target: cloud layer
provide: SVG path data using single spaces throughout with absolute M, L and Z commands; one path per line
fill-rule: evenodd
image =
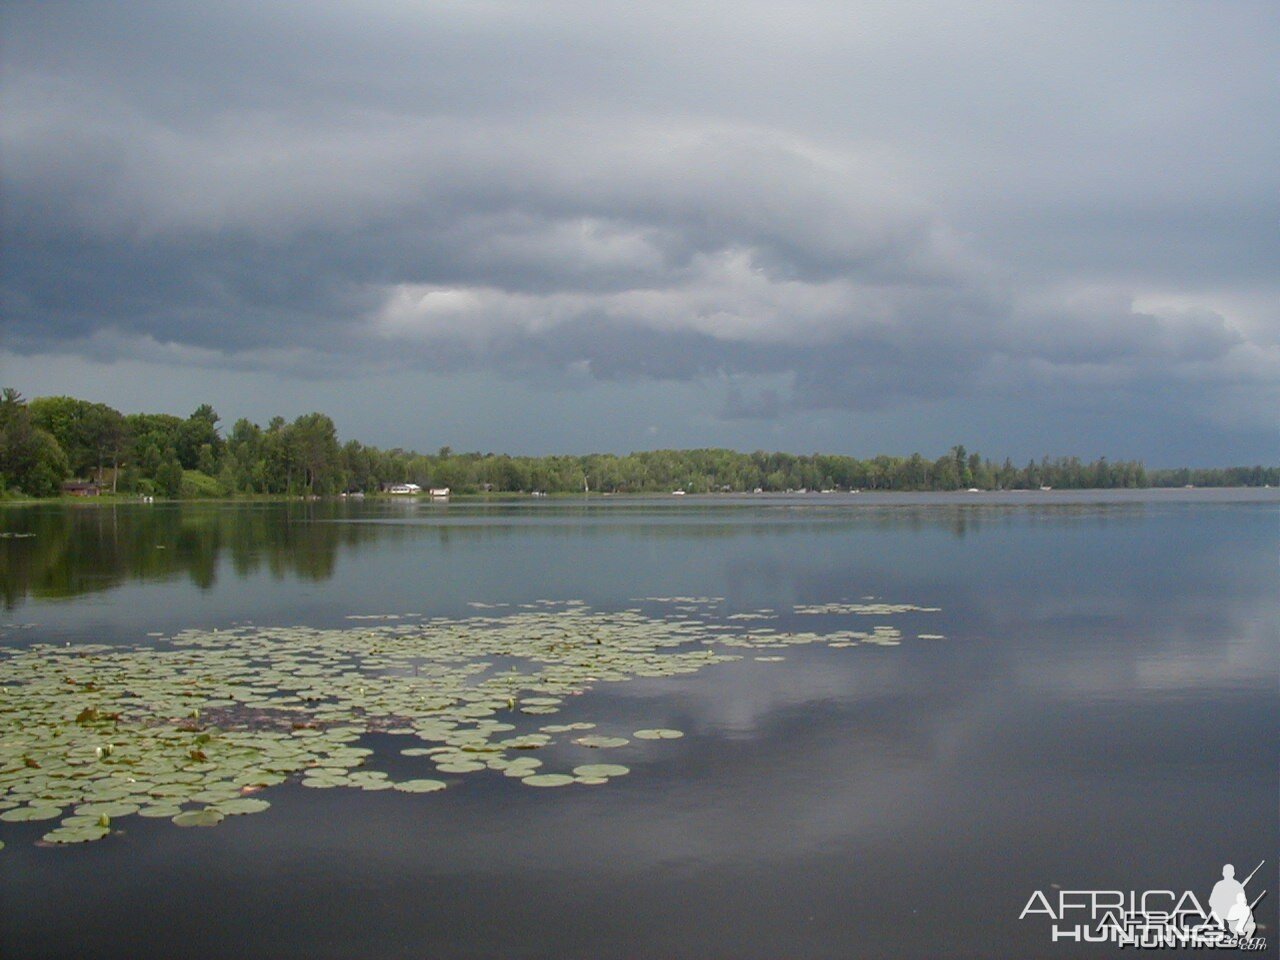
M 723 417 L 768 420 L 807 410 L 876 411 L 922 403 L 1097 404 L 1117 411 L 1269 435 L 1280 407 L 1279 152 L 1273 135 L 1280 104 L 1271 75 L 1280 18 L 1268 5 L 1184 6 L 1154 25 L 1124 5 L 1091 9 L 938 4 L 929 19 L 918 9 L 813 4 L 660 6 L 379 3 L 363 9 L 232 4 L 201 12 L 155 3 L 84 9 L 42 4 L 7 8 L 2 104 L 5 349 L 26 355 L 153 356 L 156 362 L 359 378 L 390 370 L 481 371 L 538 382 L 728 379 Z M 774 384 L 753 394 L 733 384 L 754 376 Z

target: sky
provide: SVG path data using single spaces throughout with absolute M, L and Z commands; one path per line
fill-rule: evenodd
M 991 456 L 1140 458 L 1152 466 L 1277 462 L 1280 455 L 1280 4 L 1265 2 L 699 2 L 361 2 L 37 2 L 0 2 L 0 381 L 29 397 L 66 393 L 133 411 L 186 413 L 209 401 L 229 424 L 320 410 L 333 416 L 341 436 L 379 445 L 539 454 L 691 447 L 937 455 L 958 442 Z

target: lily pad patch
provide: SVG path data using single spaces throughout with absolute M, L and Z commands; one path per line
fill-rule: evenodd
M 229 816 L 267 811 L 271 800 L 245 794 L 292 781 L 309 788 L 435 793 L 445 781 L 373 770 L 382 756 L 360 742 L 365 735 L 412 738 L 393 760 L 426 773 L 501 775 L 538 787 L 607 781 L 627 770 L 621 765 L 581 764 L 573 775 L 545 772 L 533 753 L 625 747 L 629 738 L 602 734 L 591 720 L 540 723 L 534 717 L 564 712 L 577 697 L 600 684 L 683 676 L 755 655 L 762 663 L 780 660 L 784 649 L 818 643 L 837 648 L 900 644 L 904 634 L 885 621 L 863 631 L 785 632 L 741 618 L 712 619 L 720 598 L 649 598 L 701 616 L 649 615 L 638 609 L 596 612 L 581 602 L 534 604 L 458 619 L 372 614 L 342 629 L 240 625 L 230 630 L 185 630 L 128 646 L 39 644 L 0 649 L 0 824 L 65 819 L 46 835 L 49 843 L 78 843 L 106 836 L 120 817 L 169 818 L 179 826 L 213 826 Z M 935 612 L 933 607 L 868 602 L 796 608 L 798 614 L 877 617 Z M 635 740 L 677 739 L 680 730 L 647 727 L 633 733 Z M 939 633 L 918 635 L 923 641 L 944 639 Z

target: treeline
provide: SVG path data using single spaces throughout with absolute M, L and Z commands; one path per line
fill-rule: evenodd
M 1179 468 L 1154 470 L 1149 472 L 1150 485 L 1156 487 L 1202 486 L 1207 487 L 1247 487 L 1280 486 L 1280 467 L 1266 467 L 1257 465 L 1249 467 L 1206 468 L 1197 469 Z
M 26 400 L 10 388 L 0 394 L 0 491 L 36 497 L 57 495 L 70 478 L 94 482 L 101 490 L 133 495 L 192 498 L 249 495 L 330 495 L 345 492 L 376 492 L 390 484 L 415 483 L 424 488 L 449 487 L 455 493 L 502 492 L 650 492 L 683 489 L 690 493 L 807 490 L 897 490 L 1135 488 L 1156 485 L 1280 485 L 1280 467 L 1147 471 L 1141 462 L 1048 457 L 1018 467 L 1008 459 L 998 463 L 958 446 L 932 461 L 917 453 L 907 457 L 879 456 L 867 460 L 823 454 L 745 453 L 722 449 L 664 450 L 618 455 L 519 457 L 488 453 L 456 453 L 446 446 L 433 455 L 339 441 L 333 420 L 321 413 L 309 413 L 289 422 L 277 416 L 264 427 L 241 418 L 224 434 L 216 410 L 204 403 L 185 419 L 165 414 L 123 414 L 107 405 L 61 396 Z

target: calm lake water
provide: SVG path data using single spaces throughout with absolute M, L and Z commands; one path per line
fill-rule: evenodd
M 630 765 L 631 774 L 602 786 L 538 790 L 492 772 L 461 776 L 444 792 L 420 795 L 270 786 L 271 810 L 199 831 L 130 816 L 106 839 L 59 848 L 36 845 L 49 824 L 0 822 L 0 956 L 95 958 L 761 958 L 1114 956 L 1115 948 L 1051 943 L 1044 918 L 1017 919 L 1035 889 L 1193 890 L 1205 903 L 1226 862 L 1243 874 L 1268 860 L 1249 887 L 1269 950 L 1276 950 L 1280 781 L 1278 491 L 1191 491 L 1093 493 L 823 496 L 521 502 L 478 505 L 398 502 L 40 507 L 0 510 L 1 645 L 149 642 L 147 634 L 244 625 L 352 628 L 354 615 L 476 616 L 542 600 L 580 600 L 591 609 L 697 619 L 713 631 L 742 623 L 731 615 L 772 609 L 778 631 L 898 628 L 900 645 L 800 646 L 680 675 L 599 684 L 546 722 L 589 718 L 613 729 L 680 728 L 682 740 L 631 743 L 589 759 Z M 813 605 L 870 602 L 940 608 L 881 616 L 802 612 Z M 401 743 L 377 734 L 366 739 L 393 768 Z M 677 610 L 670 597 L 712 598 L 694 610 Z

